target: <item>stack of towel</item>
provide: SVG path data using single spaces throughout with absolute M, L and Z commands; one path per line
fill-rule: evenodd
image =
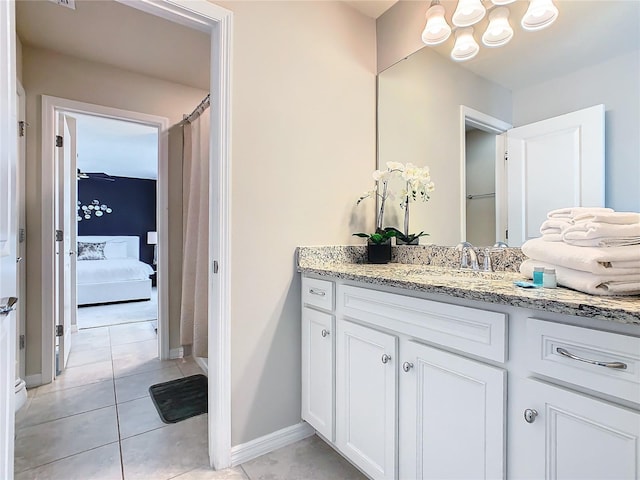
M 589 208 L 577 207 L 550 211 L 540 229 L 543 237 L 527 241 L 522 247 L 523 253 L 530 258 L 523 262 L 520 268 L 521 273 L 531 278 L 534 266 L 539 266 L 556 269 L 557 281 L 559 285 L 592 294 L 605 295 L 640 295 L 640 214 L 631 212 L 617 212 L 608 208 Z

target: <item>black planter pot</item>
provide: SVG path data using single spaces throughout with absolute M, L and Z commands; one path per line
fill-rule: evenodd
M 376 244 L 369 242 L 367 250 L 368 258 L 368 262 L 374 264 L 385 264 L 391 262 L 391 241 L 386 242 L 381 244 Z

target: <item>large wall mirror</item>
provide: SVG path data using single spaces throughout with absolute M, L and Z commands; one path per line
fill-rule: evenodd
M 475 39 L 481 44 L 478 56 L 468 62 L 453 62 L 449 55 L 454 43 L 454 34 L 441 46 L 423 48 L 380 73 L 378 77 L 378 164 L 380 169 L 389 161 L 429 166 L 436 189 L 427 203 L 417 203 L 411 206 L 410 229 L 413 233 L 425 231 L 431 234 L 420 242 L 451 246 L 465 240 L 481 247 L 505 240 L 512 246 L 518 246 L 522 240 L 511 241 L 506 237 L 509 191 L 522 187 L 510 184 L 501 164 L 500 135 L 502 131 L 598 105 L 604 105 L 604 166 L 601 172 L 583 171 L 592 184 L 603 183 L 603 204 L 620 211 L 640 211 L 640 205 L 640 52 L 640 1 L 606 1 L 554 0 L 560 12 L 557 21 L 546 30 L 529 33 L 518 24 L 529 2 L 519 0 L 509 5 L 515 38 L 503 47 L 489 49 L 479 42 L 487 21 L 477 25 Z M 548 195 L 561 190 L 558 185 L 576 183 L 569 173 L 549 168 Z M 385 226 L 402 226 L 403 213 L 397 205 L 388 205 Z M 457 2 L 453 0 L 442 0 L 449 23 Z M 424 13 L 430 4 L 421 1 Z

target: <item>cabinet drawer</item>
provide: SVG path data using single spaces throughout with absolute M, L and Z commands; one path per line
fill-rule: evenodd
M 417 298 L 349 286 L 340 285 L 338 289 L 338 308 L 343 316 L 354 319 L 410 336 L 416 339 L 458 350 L 470 354 L 504 363 L 506 359 L 506 314 L 448 304 Z
M 302 277 L 302 303 L 308 305 L 331 311 L 333 310 L 333 282 L 329 281 L 306 277 Z
M 640 338 L 566 325 L 531 318 L 527 320 L 527 359 L 530 370 L 547 376 L 633 402 L 640 403 Z

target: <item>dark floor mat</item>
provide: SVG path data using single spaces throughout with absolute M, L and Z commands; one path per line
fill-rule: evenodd
M 199 374 L 150 386 L 149 391 L 152 399 L 161 418 L 164 423 L 176 423 L 185 419 L 208 412 L 208 380 L 205 375 Z

